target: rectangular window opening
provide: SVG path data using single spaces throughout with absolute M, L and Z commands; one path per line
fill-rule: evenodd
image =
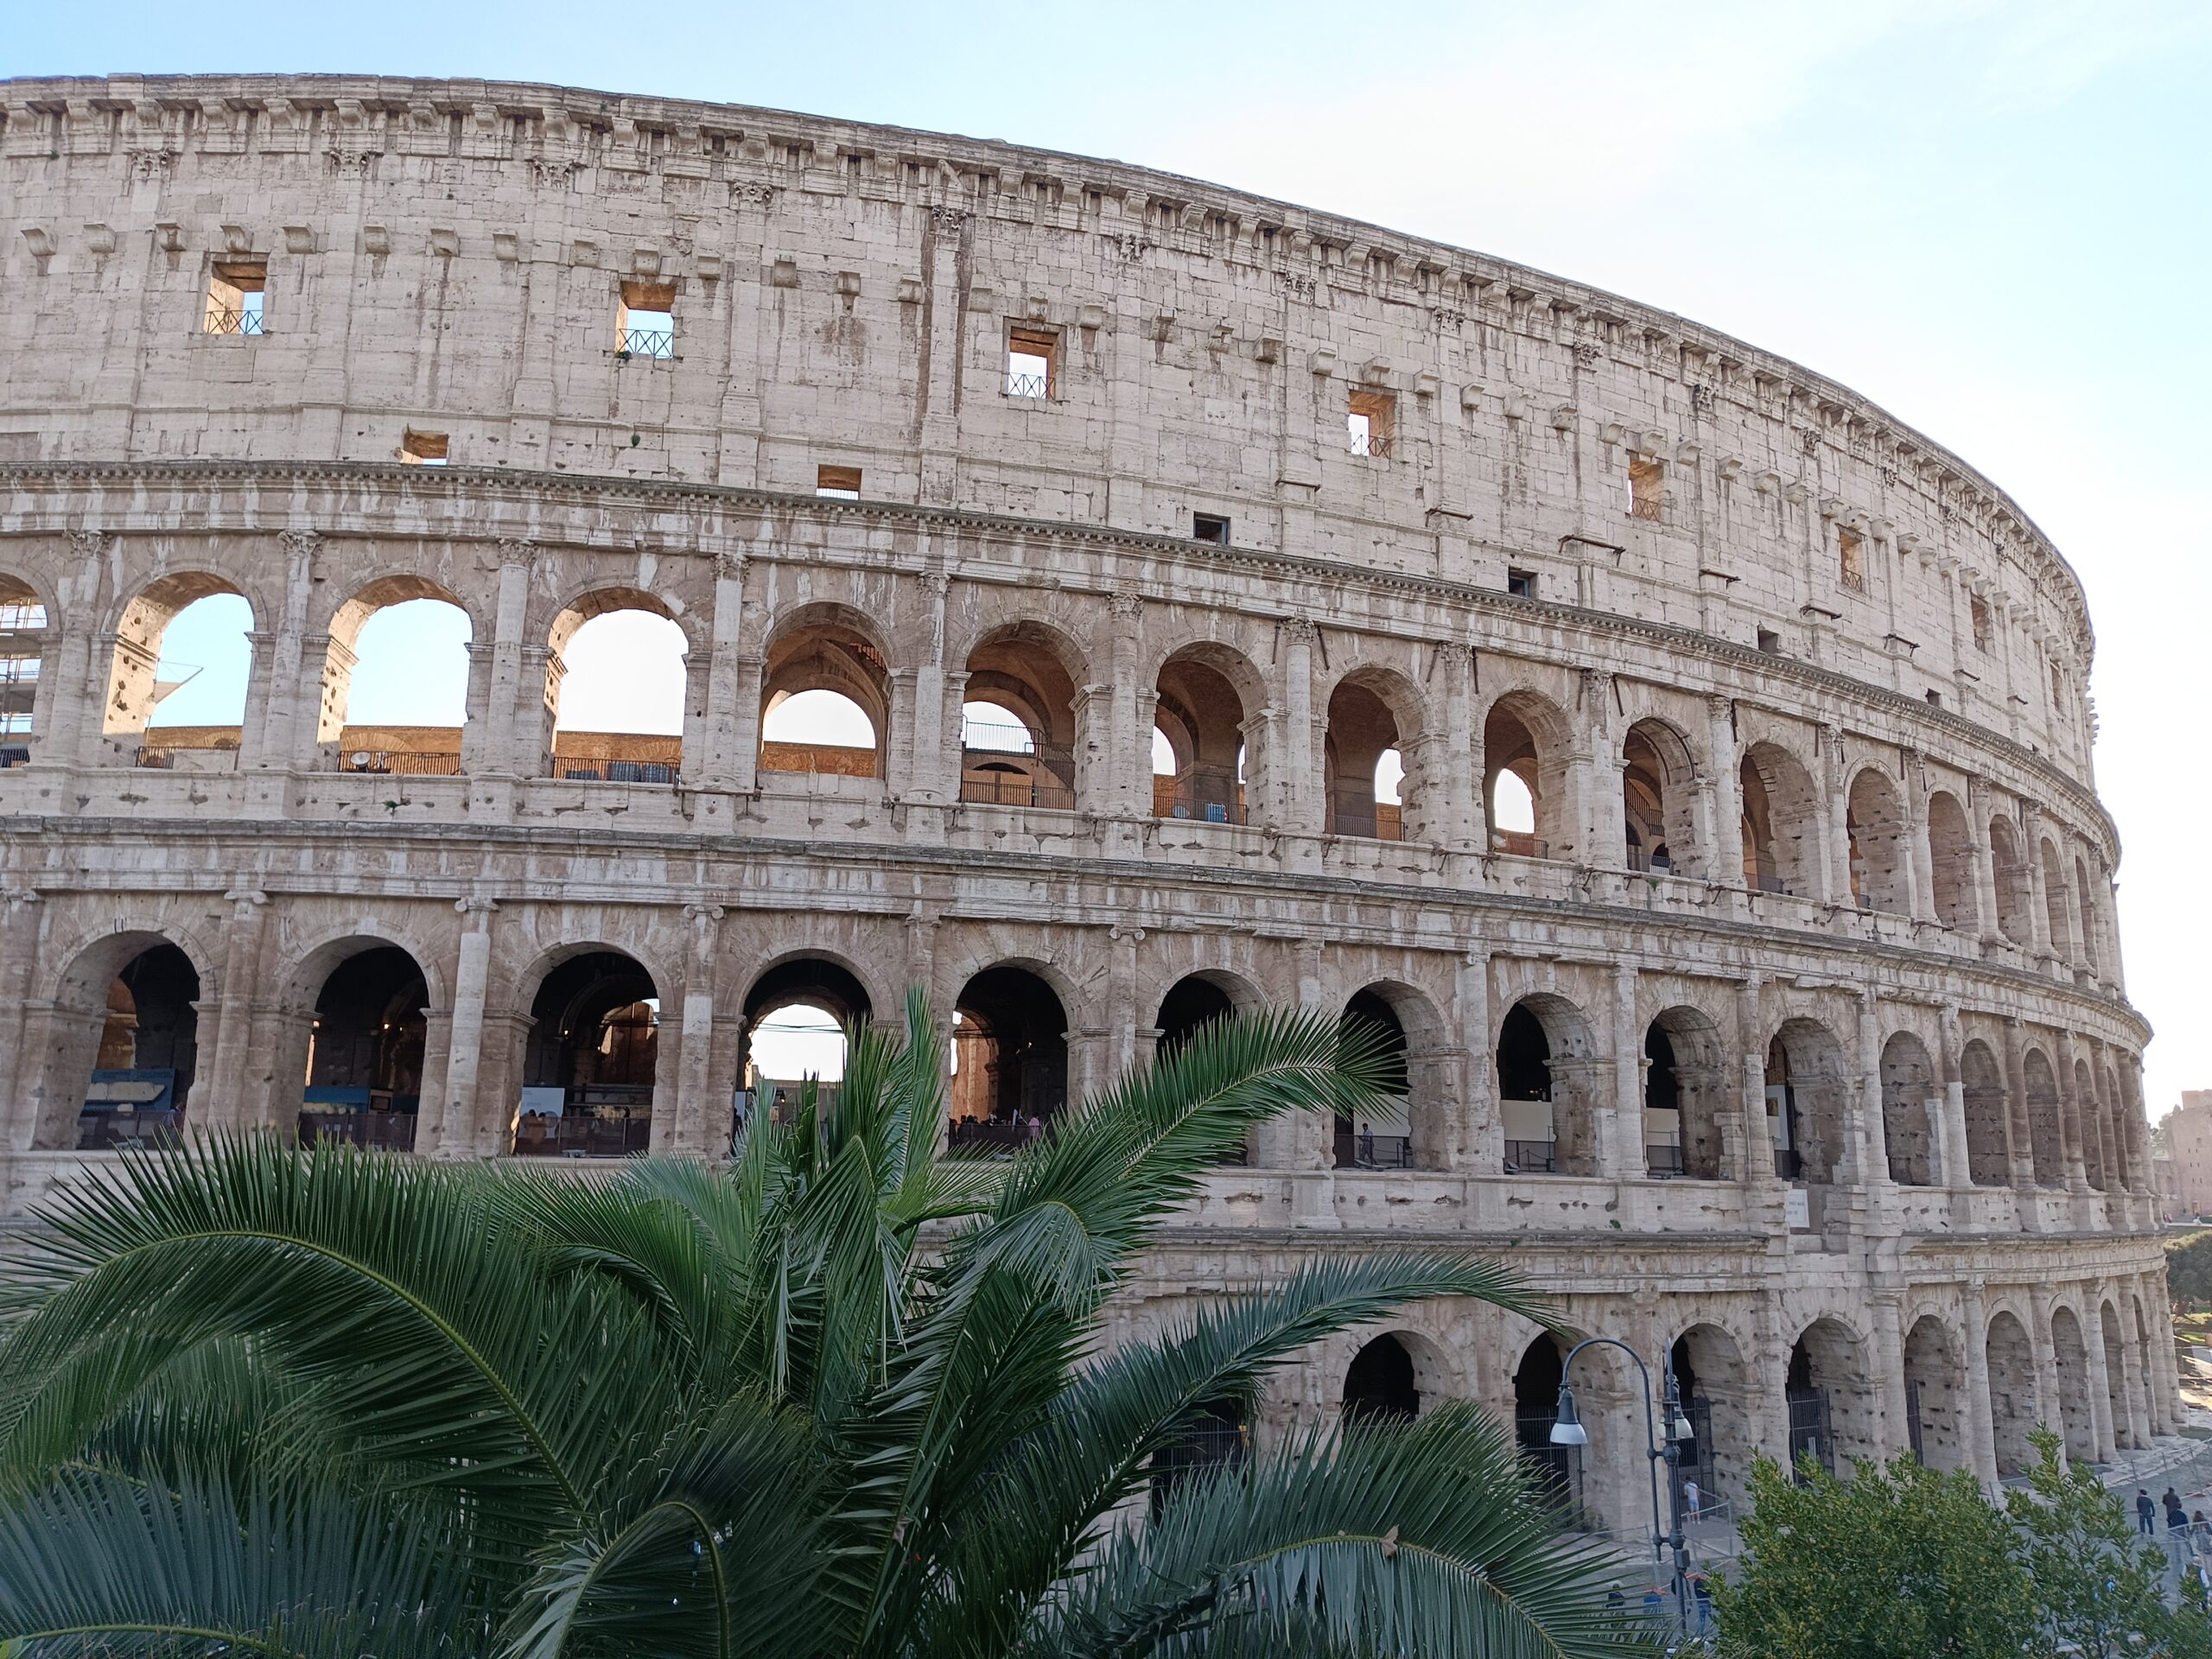
M 1757 630 L 1757 649 L 1763 653 L 1777 655 L 1781 653 L 1782 646 L 1779 634 L 1776 631 L 1762 627 Z
M 1942 698 L 1940 691 L 1931 688 L 1924 692 L 1926 701 L 1930 706 L 1939 708 L 1942 707 Z
M 1391 393 L 1360 389 L 1349 392 L 1347 409 L 1348 448 L 1352 455 L 1383 459 L 1391 458 L 1395 433 L 1395 397 Z
M 1628 469 L 1630 492 L 1630 511 L 1632 518 L 1656 521 L 1662 518 L 1664 501 L 1664 465 L 1662 461 L 1630 454 Z
M 857 500 L 861 493 L 862 469 L 857 467 L 823 465 L 817 467 L 817 497 Z
M 1509 569 L 1506 575 L 1506 591 L 1510 595 L 1532 599 L 1536 597 L 1537 576 L 1534 572 L 1518 569 Z
M 1230 520 L 1228 517 L 1195 512 L 1192 517 L 1192 537 L 1195 541 L 1225 547 L 1230 545 Z
M 405 432 L 401 448 L 401 458 L 406 463 L 430 466 L 445 466 L 448 461 L 449 441 L 448 434 L 420 432 L 410 429 Z
M 1970 595 L 1970 613 L 1974 643 L 1978 650 L 1986 652 L 1991 651 L 1993 634 L 1993 615 L 1988 601 L 1980 595 Z
M 1863 537 L 1854 531 L 1839 528 L 1838 537 L 1840 582 L 1844 587 L 1863 594 L 1866 588 L 1866 577 Z
M 268 273 L 265 259 L 219 261 L 213 266 L 203 321 L 204 333 L 219 335 L 259 335 L 264 333 L 264 302 Z
M 1057 373 L 1059 340 L 1057 333 L 1048 330 L 1015 327 L 1008 332 L 1006 395 L 1015 397 L 1050 398 L 1057 395 Z
M 617 356 L 628 358 L 671 359 L 674 356 L 674 282 L 625 281 L 621 285 L 617 317 Z

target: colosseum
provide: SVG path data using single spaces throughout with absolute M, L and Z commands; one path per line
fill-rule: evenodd
M 2089 619 L 2068 564 L 1996 484 L 1843 385 L 1681 317 L 1518 265 L 1182 177 L 1009 145 L 760 111 L 519 85 L 336 77 L 122 78 L 0 82 L 0 1188 L 20 1219 L 61 1180 L 189 1126 L 368 1142 L 432 1159 L 728 1154 L 734 1124 L 783 1089 L 752 1039 L 787 1010 L 881 1020 L 918 984 L 952 1032 L 950 1142 L 993 1147 L 1226 1009 L 1293 1002 L 1371 1017 L 1402 1055 L 1402 1102 L 1371 1122 L 1285 1122 L 1220 1167 L 1116 1312 L 1129 1330 L 1321 1251 L 1445 1246 L 1498 1254 L 1552 1295 L 1573 1332 L 1615 1337 L 1681 1376 L 1706 1500 L 1737 1498 L 1757 1453 L 1918 1454 L 1993 1482 L 2020 1469 L 2037 1422 L 2099 1459 L 2177 1427 L 2138 1066 L 2148 1028 L 2125 999 L 2112 893 L 2119 841 L 2092 784 Z M 1315 1354 L 1225 1433 L 1458 1396 L 1488 1402 L 1593 1518 L 1632 1530 L 1649 1512 L 1638 1382 L 1597 1350 L 1575 1363 L 1588 1447 L 1548 1444 L 1565 1345 L 1517 1314 L 1439 1304 Z M 565 654 L 581 631 L 626 611 L 681 631 L 681 733 L 591 732 L 562 721 Z M 443 727 L 351 721 L 351 683 L 383 611 L 429 601 L 463 620 L 467 702 Z M 247 690 L 232 724 L 164 725 L 164 630 L 213 599 L 250 607 Z M 802 697 L 849 721 L 842 741 L 778 725 Z

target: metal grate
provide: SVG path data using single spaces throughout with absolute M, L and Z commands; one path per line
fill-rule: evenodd
M 633 328 L 625 330 L 619 355 L 667 359 L 673 357 L 673 329 Z
M 205 332 L 209 334 L 226 335 L 261 335 L 264 333 L 263 315 L 258 309 L 226 308 L 211 306 L 206 314 Z
M 1010 371 L 1007 377 L 1007 390 L 1008 397 L 1043 399 L 1049 396 L 1049 375 L 1043 373 L 1026 373 Z
M 1393 444 L 1390 435 L 1355 429 L 1350 435 L 1350 453 L 1354 455 L 1379 459 L 1392 459 Z
M 1509 1140 L 1504 1142 L 1504 1160 L 1513 1172 L 1525 1173 L 1554 1173 L 1556 1163 L 1556 1142 L 1553 1141 Z

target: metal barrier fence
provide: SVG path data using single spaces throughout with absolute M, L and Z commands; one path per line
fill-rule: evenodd
M 634 328 L 624 330 L 623 343 L 618 355 L 670 359 L 673 354 L 673 329 Z
M 296 1137 L 301 1147 L 310 1147 L 321 1144 L 344 1144 L 397 1151 L 414 1150 L 417 1120 L 416 1114 L 385 1111 L 301 1111 L 296 1117 Z

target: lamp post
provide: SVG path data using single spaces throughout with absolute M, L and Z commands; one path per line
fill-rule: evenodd
M 1683 1414 L 1676 1380 L 1670 1364 L 1666 1368 L 1660 1404 L 1665 1431 L 1662 1438 L 1654 1422 L 1652 1380 L 1649 1369 L 1631 1347 L 1614 1338 L 1597 1337 L 1580 1341 L 1563 1361 L 1556 1415 L 1548 1440 L 1554 1445 L 1580 1447 L 1587 1445 L 1588 1433 L 1581 1424 L 1569 1378 L 1574 1358 L 1592 1345 L 1611 1345 L 1627 1354 L 1643 1376 L 1654 1524 L 1652 1541 L 1656 1555 L 1670 1547 L 1673 1554 L 1673 1584 L 1679 1628 L 1688 1630 L 1688 1558 L 1678 1503 L 1673 1502 L 1681 1457 L 1680 1443 L 1694 1437 L 1693 1428 Z M 1662 1515 L 1658 1468 L 1662 1461 L 1668 1469 L 1669 1505 Z

